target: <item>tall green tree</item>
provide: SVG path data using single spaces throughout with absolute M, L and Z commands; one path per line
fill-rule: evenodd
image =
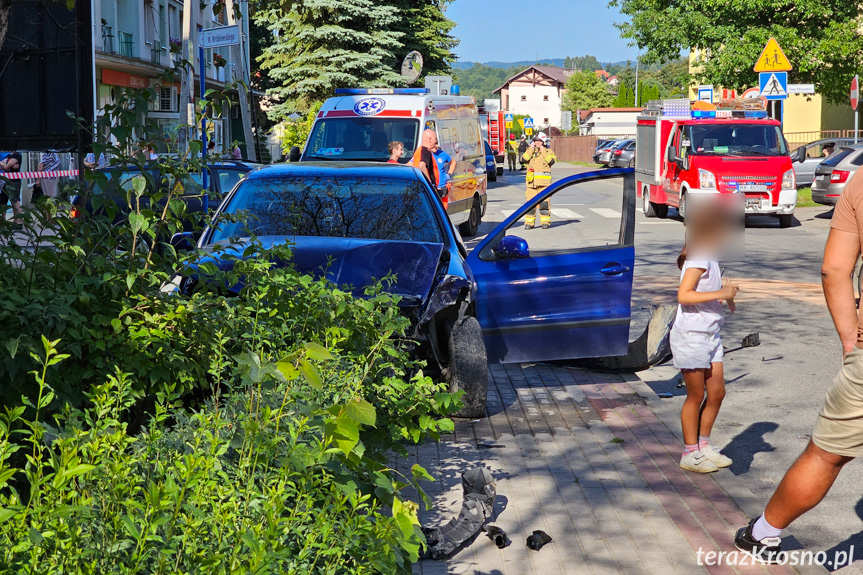
M 265 48 L 259 59 L 262 68 L 268 71 L 275 85 L 267 93 L 275 101 L 269 117 L 280 121 L 293 112 L 306 112 L 313 103 L 331 96 L 335 88 L 351 86 L 368 87 L 402 85 L 399 54 L 402 50 L 404 33 L 395 29 L 400 23 L 400 12 L 391 5 L 377 0 L 297 0 L 286 10 L 277 4 L 256 14 L 257 21 L 264 24 L 277 35 L 277 41 Z
M 697 80 L 737 89 L 757 85 L 757 75 L 751 70 L 769 37 L 775 37 L 794 66 L 793 77 L 796 82 L 815 83 L 817 91 L 835 103 L 847 100 L 848 82 L 863 66 L 863 35 L 860 31 L 863 20 L 858 3 L 845 0 L 713 0 L 709 2 L 694 2 L 690 0 L 611 0 L 610 6 L 617 7 L 629 19 L 617 25 L 624 37 L 632 40 L 643 49 L 642 60 L 646 62 L 677 60 L 682 52 L 694 49 L 709 56 L 701 59 Z
M 398 10 L 399 19 L 394 29 L 401 33 L 402 49 L 401 58 L 411 51 L 415 50 L 421 53 L 424 60 L 423 75 L 447 75 L 451 73 L 451 63 L 457 58 L 453 51 L 459 42 L 452 33 L 456 23 L 446 18 L 446 8 L 453 0 L 392 0 L 391 2 L 379 3 L 394 7 Z
M 597 77 L 593 71 L 574 72 L 567 80 L 566 87 L 566 93 L 563 98 L 562 109 L 574 112 L 578 110 L 587 110 L 592 108 L 607 107 L 611 105 L 614 98 L 608 89 L 607 84 Z

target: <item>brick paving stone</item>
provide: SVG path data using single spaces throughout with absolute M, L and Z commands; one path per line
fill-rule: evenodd
M 438 445 L 430 442 L 411 449 L 409 458 L 396 458 L 392 463 L 398 471 L 410 473 L 410 465 L 417 460 L 439 480 L 423 487 L 434 499 L 433 510 L 420 509 L 421 522 L 431 525 L 448 520 L 459 512 L 462 496 L 460 473 L 481 464 L 495 476 L 498 498 L 492 522 L 507 531 L 512 544 L 500 551 L 482 534 L 447 562 L 419 561 L 412 570 L 417 575 L 457 574 L 496 575 L 714 574 L 795 573 L 790 567 L 697 565 L 696 551 L 733 550 L 733 531 L 746 520 L 741 509 L 712 477 L 686 473 L 678 467 L 680 440 L 652 411 L 649 388 L 616 375 L 563 367 L 527 365 L 490 366 L 488 417 L 479 421 L 457 420 L 455 433 L 444 436 Z M 525 539 L 535 528 L 547 531 L 555 540 L 537 553 L 526 548 Z

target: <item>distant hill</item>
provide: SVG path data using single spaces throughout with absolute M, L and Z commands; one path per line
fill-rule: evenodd
M 454 70 L 466 70 L 481 64 L 481 65 L 493 68 L 499 68 L 506 69 L 515 67 L 524 68 L 535 64 L 538 62 L 544 65 L 560 67 L 564 67 L 565 58 L 553 58 L 549 59 L 529 60 L 510 62 L 491 61 L 489 62 L 456 62 L 451 65 Z M 604 67 L 622 67 L 627 64 L 627 60 L 623 60 L 618 62 L 606 62 L 600 63 Z

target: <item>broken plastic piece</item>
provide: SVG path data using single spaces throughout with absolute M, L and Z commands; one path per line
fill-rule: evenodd
M 752 333 L 744 337 L 742 341 L 740 346 L 735 348 L 729 349 L 724 349 L 724 354 L 730 353 L 736 351 L 743 349 L 752 347 L 756 347 L 760 345 L 760 337 L 758 332 Z
M 498 548 L 502 549 L 506 547 L 508 542 L 508 538 L 506 532 L 502 529 L 496 526 L 484 526 L 482 529 Z
M 673 394 L 668 392 L 664 392 L 660 393 L 657 393 L 657 397 L 662 398 L 672 398 L 673 396 Z
M 439 527 L 433 528 L 421 528 L 427 540 L 428 547 L 424 556 L 435 560 L 446 559 L 460 549 L 463 544 L 475 536 L 483 525 L 493 512 L 496 495 L 495 483 L 489 471 L 481 467 L 477 467 L 462 474 L 463 502 L 461 510 L 458 517 Z
M 541 530 L 535 530 L 532 535 L 528 536 L 526 542 L 528 548 L 538 551 L 546 544 L 552 541 L 552 539 L 548 534 Z

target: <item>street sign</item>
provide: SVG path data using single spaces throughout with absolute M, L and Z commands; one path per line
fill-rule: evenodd
M 850 101 L 852 109 L 856 112 L 858 107 L 859 93 L 859 80 L 856 74 L 851 83 L 850 94 Z
M 698 88 L 698 100 L 701 101 L 713 103 L 714 95 L 714 89 L 713 85 L 700 85 Z
M 754 67 L 754 72 L 778 72 L 791 71 L 793 67 L 776 40 L 774 38 L 770 38 L 758 59 Z
M 505 128 L 508 129 L 512 129 L 513 127 L 513 114 L 509 113 L 505 115 Z
M 513 122 L 509 121 L 505 122 L 505 128 L 508 129 L 508 130 L 513 128 Z
M 787 72 L 761 72 L 759 77 L 761 96 L 769 100 L 783 100 L 787 98 L 788 93 Z
M 525 131 L 526 135 L 530 136 L 533 135 L 533 128 L 525 128 Z
M 564 130 L 572 130 L 572 111 L 561 111 L 561 128 Z
M 524 128 L 527 129 L 533 129 L 534 127 L 534 122 L 532 118 L 529 117 L 524 119 Z
M 787 89 L 787 94 L 806 94 L 808 95 L 815 94 L 815 88 L 814 84 L 788 84 Z
M 518 119 L 518 122 L 521 128 L 521 129 L 525 129 L 525 121 L 523 118 L 519 118 L 521 119 Z
M 743 99 L 760 97 L 760 89 L 755 87 L 747 89 L 743 92 L 741 96 Z
M 240 31 L 237 25 L 198 30 L 199 32 L 199 48 L 213 48 L 240 44 Z

